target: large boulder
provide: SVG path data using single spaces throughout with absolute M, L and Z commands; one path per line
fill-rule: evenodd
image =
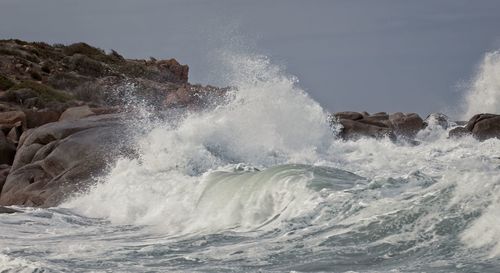
M 484 115 L 479 117 L 473 126 L 472 131 L 473 136 L 480 140 L 485 140 L 491 138 L 500 138 L 500 115 Z
M 93 181 L 95 177 L 101 174 L 116 155 L 132 153 L 131 136 L 127 132 L 127 127 L 123 121 L 126 114 L 109 114 L 68 121 L 49 123 L 37 128 L 24 132 L 19 141 L 19 148 L 10 171 L 0 194 L 0 205 L 17 205 L 50 207 L 57 205 L 74 192 L 82 190 Z
M 492 138 L 500 138 L 500 115 L 484 113 L 475 115 L 470 119 L 464 127 L 459 127 L 452 129 L 449 133 L 449 137 L 458 137 L 468 135 L 472 135 L 477 139 L 481 141 Z

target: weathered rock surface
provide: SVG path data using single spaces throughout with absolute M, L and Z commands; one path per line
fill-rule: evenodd
M 339 135 L 344 139 L 357 139 L 361 137 L 367 137 L 380 138 L 388 136 L 392 139 L 399 137 L 408 138 L 412 138 L 422 129 L 426 127 L 421 117 L 414 113 L 405 114 L 400 112 L 391 114 L 390 115 L 384 112 L 381 112 L 370 115 L 365 112 L 361 113 L 353 112 L 341 112 L 333 114 L 332 122 L 339 122 L 343 127 Z
M 82 190 L 91 182 L 93 177 L 99 175 L 118 154 L 131 153 L 131 138 L 126 133 L 126 127 L 122 121 L 124 114 L 111 114 L 89 117 L 77 120 L 49 123 L 37 128 L 26 131 L 22 136 L 19 143 L 19 148 L 9 173 L 0 194 L 0 205 L 55 206 L 75 191 Z
M 494 114 L 482 113 L 484 114 L 478 114 L 472 117 L 467 123 L 464 127 L 459 127 L 455 128 L 449 132 L 449 137 L 459 137 L 469 135 L 473 136 L 479 140 L 483 141 L 487 139 L 494 138 L 500 138 L 500 115 Z
M 193 109 L 204 108 L 212 102 L 212 97 L 221 98 L 227 90 L 210 86 L 193 85 L 188 82 L 189 67 L 178 63 L 175 59 L 163 60 L 138 60 L 126 59 L 113 50 L 109 53 L 84 43 L 50 45 L 42 42 L 28 42 L 10 39 L 0 41 L 0 205 L 53 206 L 75 191 L 83 189 L 95 175 L 99 175 L 118 153 L 131 152 L 131 144 L 122 120 L 137 116 L 136 108 L 162 113 L 168 108 L 176 107 Z

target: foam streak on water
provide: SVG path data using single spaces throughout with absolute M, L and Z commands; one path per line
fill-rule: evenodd
M 233 73 L 228 76 L 230 85 L 237 87 L 218 107 L 203 112 L 186 114 L 173 122 L 159 121 L 151 125 L 154 130 L 137 140 L 141 158 L 120 158 L 113 169 L 85 193 L 74 197 L 55 209 L 23 209 L 26 213 L 0 216 L 0 268 L 15 271 L 35 272 L 42 269 L 57 272 L 119 271 L 130 272 L 170 271 L 185 272 L 245 272 L 250 271 L 283 272 L 297 271 L 302 272 L 409 272 L 498 272 L 500 268 L 500 191 L 500 141 L 496 139 L 479 142 L 473 138 L 447 139 L 447 131 L 432 123 L 416 137 L 420 145 L 393 142 L 389 140 L 362 139 L 356 142 L 339 140 L 334 137 L 323 109 L 297 86 L 296 79 L 288 76 L 262 56 L 225 54 L 223 60 Z

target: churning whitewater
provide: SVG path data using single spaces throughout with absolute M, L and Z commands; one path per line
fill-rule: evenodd
M 203 112 L 181 113 L 167 120 L 148 119 L 150 131 L 137 139 L 138 158 L 120 158 L 113 163 L 108 174 L 98 178 L 90 189 L 71 198 L 59 207 L 47 209 L 20 208 L 24 213 L 0 216 L 1 236 L 0 268 L 7 272 L 106 272 L 110 270 L 122 272 L 170 271 L 175 272 L 333 272 L 500 272 L 500 140 L 492 139 L 480 142 L 470 137 L 448 140 L 446 130 L 432 122 L 417 137 L 419 145 L 382 139 L 363 139 L 356 141 L 343 141 L 336 138 L 337 127 L 329 125 L 326 112 L 299 87 L 295 78 L 289 76 L 263 56 L 226 54 L 224 60 L 230 71 L 228 85 L 235 87 L 226 98 Z M 479 97 L 497 98 L 500 93 L 495 72 L 499 71 L 498 53 L 491 53 L 485 59 L 468 96 L 467 116 L 481 108 Z M 500 112 L 499 104 L 497 100 L 486 107 L 491 112 Z

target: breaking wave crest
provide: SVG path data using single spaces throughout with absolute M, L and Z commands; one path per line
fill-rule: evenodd
M 480 65 L 469 90 L 465 97 L 465 111 L 463 114 L 462 119 L 466 120 L 476 114 L 483 113 L 493 113 L 497 114 L 500 113 L 500 51 L 495 51 L 486 54 L 481 64 Z

